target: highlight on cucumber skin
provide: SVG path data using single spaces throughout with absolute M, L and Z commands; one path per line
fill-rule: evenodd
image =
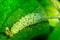
M 0 40 L 60 40 L 60 35 L 59 37 L 60 33 L 60 0 L 0 0 Z

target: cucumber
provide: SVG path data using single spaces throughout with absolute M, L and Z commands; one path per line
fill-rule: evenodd
M 39 7 L 35 9 L 32 13 L 28 13 L 27 15 L 20 17 L 22 18 L 18 20 L 20 21 L 18 21 L 14 24 L 13 25 L 11 28 L 12 35 L 13 34 L 15 34 L 22 30 L 24 28 L 30 25 L 34 25 L 32 24 L 38 23 L 46 19 L 44 19 L 45 15 L 46 17 L 45 12 L 41 6 L 41 4 Z
M 51 1 L 59 12 L 60 12 L 60 4 L 59 0 L 51 0 Z
M 59 12 L 57 10 L 51 1 L 52 0 L 41 0 L 40 2 L 43 7 L 45 10 L 47 15 L 51 17 L 52 16 L 53 17 L 57 16 L 58 17 Z M 59 21 L 59 19 L 57 18 L 55 19 L 48 19 L 50 25 L 54 27 L 55 27 L 55 26 Z
M 60 2 L 57 0 L 51 0 L 53 4 L 54 4 L 56 8 L 60 8 Z

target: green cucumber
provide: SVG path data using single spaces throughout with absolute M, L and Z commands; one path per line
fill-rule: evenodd
M 53 17 L 58 16 L 59 13 L 51 1 L 52 0 L 41 0 L 40 2 L 42 6 L 43 6 L 45 10 L 47 15 L 51 17 L 52 16 Z M 50 25 L 54 27 L 59 21 L 59 19 L 57 18 L 55 19 L 48 19 Z
M 45 15 L 46 17 L 44 9 L 41 7 L 41 4 L 39 7 L 35 9 L 32 13 L 28 13 L 28 15 L 26 14 L 27 15 L 20 17 L 22 18 L 18 20 L 20 21 L 18 21 L 14 24 L 13 25 L 11 28 L 12 35 L 13 34 L 15 34 L 22 30 L 24 28 L 30 25 L 32 25 L 36 23 L 38 23 L 46 19 L 44 19 Z
M 59 0 L 51 0 L 51 1 L 59 12 L 60 12 L 60 4 Z

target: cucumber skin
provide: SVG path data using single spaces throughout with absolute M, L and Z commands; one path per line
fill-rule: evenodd
M 41 0 L 40 2 L 44 9 L 45 9 L 48 16 L 58 16 L 59 13 L 51 1 L 52 0 Z M 59 21 L 59 19 L 57 18 L 55 19 L 48 19 L 50 25 L 54 27 Z
M 23 17 L 12 26 L 11 29 L 12 34 L 15 34 L 22 30 L 24 28 L 30 25 L 37 23 L 41 21 L 41 17 L 40 13 L 31 13 L 33 14 L 29 13 L 31 14 L 26 15 Z

